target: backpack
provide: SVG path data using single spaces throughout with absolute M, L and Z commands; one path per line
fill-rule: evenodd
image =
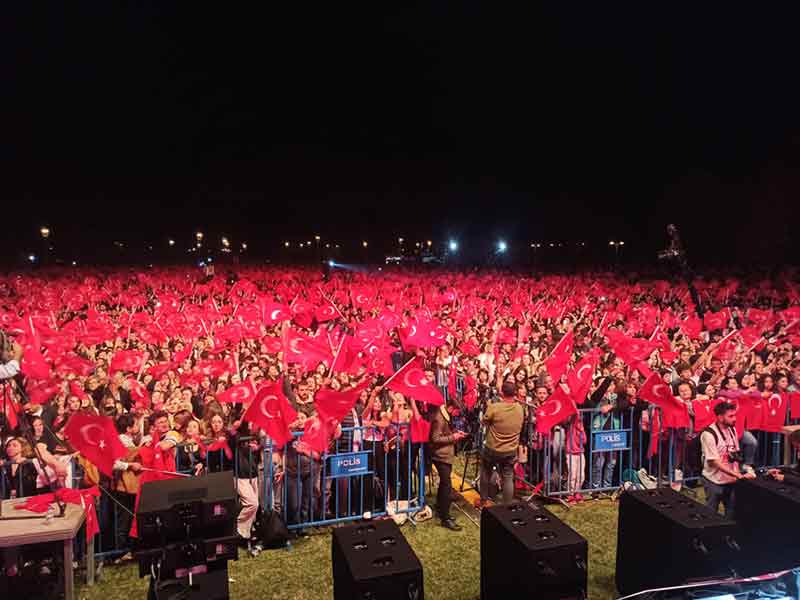
M 705 432 L 710 432 L 713 436 L 715 445 L 718 441 L 718 434 L 710 425 L 701 431 L 701 432 L 688 442 L 687 463 L 692 472 L 701 473 L 704 466 L 704 461 L 702 451 L 701 435 Z

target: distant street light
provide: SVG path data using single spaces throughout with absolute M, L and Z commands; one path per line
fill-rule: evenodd
M 50 231 L 49 227 L 44 226 L 40 228 L 40 233 L 42 237 L 42 238 L 47 239 L 50 235 L 51 231 Z
M 174 239 L 169 239 L 168 242 L 169 246 L 174 246 L 176 242 L 175 241 Z
M 456 252 L 458 249 L 458 243 L 454 240 L 450 240 L 448 246 L 449 250 L 452 252 Z
M 497 251 L 500 253 L 505 253 L 507 249 L 507 245 L 505 241 L 501 240 L 500 240 L 497 245 Z
M 365 239 L 365 241 L 362 241 L 362 247 L 366 248 L 368 247 L 368 243 Z M 337 247 L 338 249 L 338 244 Z

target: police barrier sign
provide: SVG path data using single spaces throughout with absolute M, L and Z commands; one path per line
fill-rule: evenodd
M 628 448 L 628 430 L 609 430 L 607 431 L 601 431 L 593 432 L 594 438 L 593 451 L 623 450 Z
M 349 477 L 363 475 L 369 473 L 368 462 L 369 452 L 356 452 L 340 454 L 329 457 L 330 463 L 330 467 L 328 477 L 334 478 L 339 477 Z

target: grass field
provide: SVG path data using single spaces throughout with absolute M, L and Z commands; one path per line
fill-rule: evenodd
M 240 561 L 230 563 L 231 595 L 232 600 L 269 600 L 273 599 L 320 600 L 332 598 L 330 530 L 324 529 L 306 538 L 295 541 L 290 550 L 271 550 L 253 559 L 242 552 Z M 479 529 L 454 507 L 452 512 L 463 527 L 462 532 L 451 532 L 439 526 L 436 519 L 416 525 L 407 524 L 401 529 L 423 564 L 426 599 L 435 600 L 477 600 L 479 596 L 479 574 L 480 554 Z M 608 499 L 584 502 L 568 510 L 555 505 L 550 510 L 587 538 L 589 545 L 589 596 L 595 600 L 608 600 L 616 597 L 614 581 L 617 521 L 617 503 Z M 78 597 L 88 600 L 132 600 L 146 597 L 147 579 L 139 579 L 136 565 L 129 564 L 124 566 L 110 566 L 104 569 L 101 581 L 92 588 L 80 587 Z M 459 503 L 477 521 L 479 516 L 464 500 Z
M 319 600 L 332 598 L 330 534 L 327 529 L 293 543 L 291 550 L 268 551 L 255 558 L 244 555 L 236 562 L 230 563 L 231 598 L 235 600 L 268 600 L 272 599 Z M 414 527 L 408 523 L 401 529 L 420 559 L 424 569 L 425 596 L 432 600 L 474 600 L 479 598 L 479 570 L 480 558 L 479 529 L 455 509 L 459 523 L 465 528 L 460 532 L 451 532 L 439 526 L 435 519 Z M 551 510 L 589 540 L 589 596 L 595 600 L 607 600 L 615 597 L 614 574 L 616 539 L 617 505 L 610 500 L 587 501 L 569 510 L 555 507 Z M 92 588 L 82 587 L 78 597 L 90 600 L 132 600 L 145 597 L 147 579 L 138 579 L 136 566 L 109 566 L 104 570 L 102 581 Z

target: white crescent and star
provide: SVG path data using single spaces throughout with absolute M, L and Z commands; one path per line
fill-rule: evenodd
M 768 407 L 770 411 L 771 416 L 775 416 L 777 414 L 777 410 L 781 408 L 782 404 L 782 397 L 778 394 L 772 394 L 768 400 Z M 772 404 L 772 400 L 777 398 L 778 402 L 777 407 L 773 408 Z
M 562 404 L 559 400 L 555 399 L 551 399 L 546 403 L 542 407 L 539 412 L 538 416 L 543 417 L 553 416 L 561 411 Z M 550 402 L 556 408 L 552 412 L 548 413 L 544 412 L 545 405 Z
M 404 374 L 404 382 L 406 386 L 411 387 L 417 387 L 427 385 L 427 381 L 425 377 L 424 373 L 421 369 L 417 368 L 413 368 Z M 415 379 L 416 383 L 412 383 L 409 379 L 412 374 L 417 374 Z
M 80 433 L 86 443 L 100 448 L 101 449 L 105 448 L 104 433 L 103 428 L 96 424 L 88 424 L 80 427 Z M 92 440 L 89 436 L 89 432 L 95 429 L 100 430 L 100 440 Z
M 263 398 L 261 402 L 260 407 L 262 414 L 268 418 L 277 418 L 278 416 L 277 414 L 273 414 L 268 411 L 268 406 L 269 402 L 273 399 L 277 401 L 277 395 L 268 395 Z
M 582 382 L 584 378 L 583 379 L 582 372 L 586 369 L 592 369 L 592 365 L 590 364 L 585 364 L 579 368 L 576 374 L 577 379 Z
M 301 342 L 301 338 L 295 338 L 289 342 L 289 346 L 292 353 L 297 354 L 301 354 L 302 350 L 298 347 Z
M 667 386 L 664 384 L 657 384 L 653 386 L 652 390 L 654 395 L 658 397 L 663 397 L 670 396 L 669 392 L 667 390 L 666 395 L 658 390 L 662 388 L 666 390 Z
M 278 315 L 280 314 L 281 310 L 282 309 L 273 309 L 275 310 L 271 311 L 270 316 L 272 321 L 277 321 L 278 319 Z

